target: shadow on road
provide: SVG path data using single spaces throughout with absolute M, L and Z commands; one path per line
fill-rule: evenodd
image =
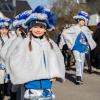
M 100 75 L 100 72 L 96 71 L 91 72 L 98 75 Z
M 75 74 L 73 74 L 66 72 L 65 77 L 67 79 L 73 83 L 75 84 L 76 81 L 74 80 L 76 79 Z

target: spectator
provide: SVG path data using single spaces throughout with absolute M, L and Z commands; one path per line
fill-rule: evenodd
M 97 44 L 96 48 L 93 50 L 93 55 L 95 62 L 94 66 L 98 69 L 100 69 L 100 22 L 99 22 L 96 27 L 96 29 L 93 35 L 93 38 Z

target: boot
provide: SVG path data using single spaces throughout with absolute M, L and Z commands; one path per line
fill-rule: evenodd
M 2 84 L 0 84 L 0 100 L 3 100 L 4 96 L 4 85 Z
M 80 85 L 81 81 L 81 76 L 76 76 L 76 85 Z

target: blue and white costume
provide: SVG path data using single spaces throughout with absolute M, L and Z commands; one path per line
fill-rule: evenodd
M 22 21 L 24 24 L 25 18 L 27 18 L 32 11 L 30 10 L 31 11 L 26 11 L 16 16 L 14 20 L 13 21 L 7 18 L 0 20 L 0 27 L 3 27 L 7 26 L 5 27 L 10 28 L 14 30 L 9 32 L 10 34 L 9 33 L 10 38 L 8 39 L 7 35 L 6 37 L 2 37 L 3 41 L 4 41 L 4 45 L 2 47 L 0 51 L 0 57 L 3 65 L 6 66 L 6 71 L 9 75 L 9 70 L 7 66 L 8 66 L 8 62 L 9 60 L 8 59 L 11 53 L 12 51 L 13 53 L 13 51 L 16 47 L 18 45 L 19 41 L 23 40 L 21 36 L 17 37 L 16 33 L 15 33 L 14 29 L 16 29 L 20 27 L 26 27 L 22 25 Z M 1 44 L 3 42 L 1 41 L 0 41 Z
M 10 38 L 8 39 L 7 36 L 6 37 L 2 37 L 4 41 L 5 45 L 2 47 L 2 49 L 0 50 L 0 55 L 2 59 L 4 64 L 6 63 L 6 60 L 7 60 L 6 57 L 7 57 L 7 52 L 9 51 L 10 53 L 12 50 L 9 50 L 10 47 L 11 45 L 14 44 L 13 42 L 14 42 L 15 40 L 19 40 L 17 38 L 21 38 L 21 37 L 17 37 L 16 33 L 15 33 L 15 31 L 10 31 Z M 6 20 L 6 23 L 3 23 L 4 22 L 4 19 L 2 20 L 2 27 L 7 26 L 8 27 L 9 26 L 9 28 L 13 29 L 12 28 L 15 29 L 22 26 L 22 22 L 24 22 L 26 17 L 28 17 L 31 11 L 26 11 L 16 16 L 15 19 L 13 21 L 10 21 L 10 19 L 8 19 Z M 9 21 L 10 22 L 10 24 L 7 21 Z M 20 17 L 21 17 L 21 18 Z M 1 24 L 1 23 L 0 23 Z M 24 26 L 23 27 L 24 27 Z M 6 41 L 7 41 L 7 42 Z M 0 42 L 1 43 L 1 42 Z M 15 43 L 16 44 L 16 43 Z M 1 45 L 0 46 L 1 46 Z
M 6 44 L 9 39 L 8 35 L 11 36 L 10 32 L 6 33 L 6 35 L 3 35 L 3 32 L 2 34 L 0 30 L 0 83 L 0 84 L 4 84 L 5 82 L 5 78 L 6 74 L 5 69 L 5 65 L 3 60 L 1 56 L 1 52 L 2 48 L 5 46 L 5 42 Z M 11 19 L 7 18 L 0 18 L 0 28 L 1 31 L 2 29 L 3 28 L 7 28 L 8 29 L 10 25 L 11 21 Z
M 69 49 L 73 51 L 75 58 L 76 62 L 75 66 L 76 64 L 76 76 L 81 76 L 82 79 L 83 71 L 84 63 L 86 48 L 87 50 L 87 42 L 89 45 L 91 50 L 92 50 L 96 47 L 96 43 L 95 42 L 92 38 L 92 30 L 91 32 L 87 26 L 81 26 L 78 24 L 75 25 L 70 27 L 71 28 L 65 29 L 63 31 L 61 37 L 61 41 L 59 45 L 60 48 L 60 50 L 65 43 L 68 45 Z M 85 24 L 87 24 L 88 19 L 87 15 L 88 17 L 87 13 L 86 13 L 82 11 L 78 13 L 79 14 L 73 17 L 76 19 L 81 19 L 85 20 Z
M 33 95 L 36 93 L 39 93 L 40 97 L 42 94 L 37 91 L 43 89 L 43 95 L 47 95 L 46 93 L 50 92 L 46 89 L 51 89 L 52 85 L 52 83 L 50 80 L 50 79 L 55 77 L 60 78 L 63 80 L 65 79 L 65 75 L 64 60 L 62 55 L 57 45 L 56 45 L 50 38 L 48 43 L 48 41 L 45 35 L 42 39 L 38 38 L 35 38 L 33 35 L 31 41 L 32 51 L 29 50 L 29 45 L 30 39 L 29 35 L 19 43 L 13 51 L 9 56 L 7 66 L 8 64 L 8 69 L 11 79 L 12 83 L 15 84 L 25 84 L 25 88 L 28 89 L 25 93 L 25 98 L 29 98 L 29 94 L 30 92 L 34 92 Z M 39 6 L 33 11 L 32 12 L 28 18 L 27 18 L 25 23 L 23 23 L 24 25 L 29 27 L 28 24 L 29 22 L 34 21 L 42 23 L 45 25 L 46 25 L 46 29 L 49 29 L 54 28 L 53 24 L 48 22 L 49 17 L 52 18 L 50 17 L 52 16 L 48 16 L 47 11 L 50 15 L 50 12 L 46 10 L 44 10 L 44 7 Z M 52 44 L 53 48 L 52 50 L 51 47 L 49 43 L 50 42 Z M 15 58 L 16 60 L 14 60 Z M 38 10 L 39 9 L 41 10 Z M 17 59 L 16 58 L 17 56 Z M 27 94 L 28 92 L 28 95 Z

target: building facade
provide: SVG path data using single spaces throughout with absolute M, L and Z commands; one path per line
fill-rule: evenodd
M 1 12 L 7 17 L 12 18 L 21 12 L 26 10 L 30 10 L 31 8 L 27 1 L 25 0 L 0 0 L 0 12 Z

